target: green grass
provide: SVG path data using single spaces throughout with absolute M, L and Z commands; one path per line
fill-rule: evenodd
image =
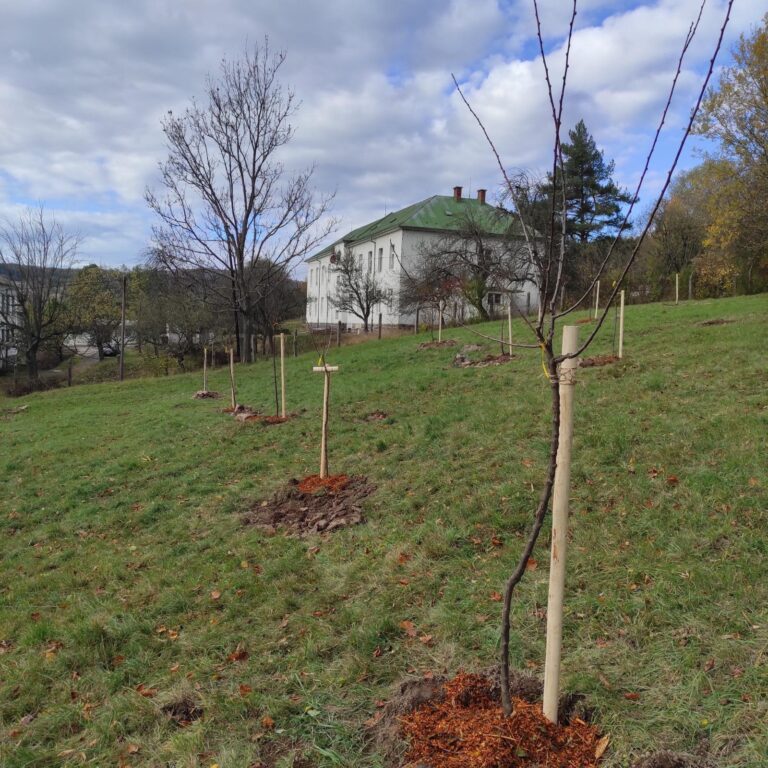
M 76 387 L 0 402 L 0 409 L 25 403 L 29 410 L 0 422 L 0 764 L 7 768 L 80 765 L 244 767 L 253 765 L 382 766 L 381 757 L 366 751 L 362 725 L 398 681 L 424 673 L 486 667 L 498 658 L 499 604 L 491 599 L 516 560 L 535 503 L 547 455 L 548 391 L 536 353 L 523 352 L 510 366 L 454 370 L 451 349 L 416 351 L 417 338 L 409 336 L 332 350 L 328 361 L 342 367 L 332 382 L 330 471 L 365 474 L 379 487 L 366 506 L 366 525 L 304 540 L 269 535 L 241 525 L 241 514 L 287 481 L 317 471 L 321 377 L 310 372 L 314 355 L 288 360 L 288 404 L 300 417 L 277 428 L 238 424 L 219 412 L 220 402 L 192 400 L 200 374 Z M 569 563 L 563 668 L 565 689 L 583 692 L 611 743 L 606 764 L 619 767 L 648 749 L 709 750 L 725 765 L 758 767 L 768 752 L 768 557 L 768 417 L 766 331 L 768 299 L 761 296 L 672 306 L 628 307 L 624 362 L 578 372 Z M 539 567 L 526 575 L 514 604 L 512 657 L 516 666 L 542 672 L 548 558 L 545 532 L 535 554 Z M 264 409 L 274 407 L 270 362 L 238 367 L 239 400 Z M 181 728 L 162 708 L 187 699 L 203 710 L 202 717 Z M 406 636 L 398 624 L 406 618 L 435 639 L 430 647 Z M 208 385 L 227 395 L 226 371 L 217 369 Z M 610 325 L 590 354 L 611 351 Z M 376 408 L 390 414 L 384 422 L 363 421 Z M 449 330 L 447 336 L 476 342 L 469 331 Z M 230 660 L 239 645 L 248 658 Z M 728 324 L 703 326 L 716 317 Z

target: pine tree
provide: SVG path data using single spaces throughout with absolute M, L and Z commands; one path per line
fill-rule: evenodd
M 562 143 L 567 215 L 567 236 L 573 241 L 583 245 L 607 234 L 615 234 L 622 226 L 621 204 L 631 202 L 631 196 L 617 186 L 611 177 L 614 171 L 614 162 L 605 160 L 603 154 L 597 147 L 583 120 L 580 120 L 569 133 L 570 143 Z M 559 199 L 563 174 L 558 170 L 556 186 L 550 174 L 548 182 L 549 194 L 555 186 Z

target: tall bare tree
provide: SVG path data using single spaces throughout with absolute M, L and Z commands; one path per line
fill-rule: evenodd
M 165 268 L 190 270 L 201 278 L 212 272 L 226 275 L 227 280 L 209 282 L 232 310 L 241 360 L 250 358 L 250 341 L 258 305 L 272 288 L 274 275 L 281 275 L 321 241 L 335 225 L 326 216 L 330 197 L 318 197 L 311 188 L 312 168 L 290 174 L 278 157 L 295 133 L 291 121 L 298 107 L 293 91 L 282 86 L 278 77 L 286 53 L 271 53 L 267 39 L 235 61 L 222 60 L 218 78 L 208 77 L 203 106 L 195 102 L 181 115 L 168 114 L 161 124 L 167 141 L 168 159 L 160 165 L 163 193 L 146 190 L 146 201 L 160 219 L 154 231 L 156 263 Z
M 44 345 L 61 337 L 64 330 L 61 323 L 65 310 L 64 300 L 71 269 L 76 259 L 80 240 L 76 234 L 67 233 L 42 207 L 25 211 L 17 220 L 7 220 L 0 225 L 0 268 L 10 285 L 15 307 L 0 303 L 0 318 L 11 331 L 17 344 L 25 359 L 29 379 L 35 382 L 39 379 L 37 354 Z
M 346 249 L 331 269 L 331 275 L 336 277 L 336 284 L 335 293 L 329 297 L 329 301 L 337 310 L 351 313 L 363 322 L 365 333 L 369 330 L 373 309 L 378 304 L 389 304 L 389 299 L 385 289 L 377 278 L 373 269 L 365 270 L 361 260 L 356 258 L 351 249 Z
M 650 166 L 668 113 L 684 61 L 698 28 L 704 6 L 703 0 L 698 16 L 691 24 L 684 39 L 667 98 L 637 186 L 622 219 L 616 227 L 618 233 L 611 242 L 581 295 L 567 307 L 558 309 L 557 301 L 563 281 L 567 250 L 568 199 L 563 185 L 551 195 L 548 204 L 548 224 L 543 228 L 548 236 L 540 253 L 541 297 L 537 320 L 528 323 L 533 343 L 512 345 L 541 349 L 543 362 L 549 378 L 551 397 L 550 446 L 547 469 L 529 535 L 514 569 L 505 585 L 502 607 L 501 646 L 501 692 L 504 711 L 509 715 L 512 711 L 509 684 L 510 611 L 513 591 L 523 576 L 550 506 L 555 478 L 560 437 L 560 367 L 563 362 L 579 357 L 590 345 L 599 331 L 645 239 L 669 186 L 707 88 L 730 16 L 732 0 L 727 1 L 724 20 L 696 101 L 680 138 L 648 220 L 625 259 L 602 311 L 586 338 L 573 353 L 557 354 L 554 348 L 555 335 L 561 320 L 575 310 L 591 292 L 620 247 L 620 234 L 629 221 Z M 573 31 L 577 12 L 577 0 L 573 0 L 565 47 L 564 61 L 559 90 L 554 86 L 541 28 L 538 0 L 533 0 L 539 46 L 553 129 L 551 178 L 564 175 L 565 163 L 562 136 L 562 122 Z M 499 154 L 480 117 L 466 98 L 458 82 L 454 79 L 459 94 L 481 129 L 504 177 L 506 190 L 521 220 L 521 228 L 532 259 L 538 250 L 535 230 L 525 219 L 526 201 L 519 201 L 520 187 L 506 169 Z

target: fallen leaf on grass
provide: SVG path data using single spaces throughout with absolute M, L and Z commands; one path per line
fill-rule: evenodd
M 234 651 L 227 656 L 227 660 L 231 662 L 238 662 L 247 660 L 249 656 L 248 652 L 239 644 Z
M 135 754 L 139 752 L 140 750 L 140 746 L 136 744 L 129 744 L 126 750 L 128 754 Z
M 537 561 L 533 558 L 529 558 L 529 559 L 526 564 L 526 571 L 533 571 L 537 569 L 538 565 Z
M 407 553 L 403 552 L 399 554 L 397 559 L 399 564 L 404 564 L 410 560 L 410 555 Z
M 408 620 L 402 620 L 399 625 L 401 629 L 403 629 L 408 637 L 414 638 L 417 636 L 417 632 L 414 623 Z
M 275 722 L 269 715 L 265 715 L 261 720 L 261 724 L 264 729 L 270 730 L 274 728 Z
M 380 646 L 378 646 L 374 649 L 373 654 L 372 653 L 373 658 L 378 658 L 382 656 L 383 652 Z
M 407 578 L 403 578 L 399 580 L 399 584 L 402 586 L 407 586 L 409 585 L 409 581 Z
M 239 684 L 239 693 L 241 697 L 245 697 L 252 692 L 252 686 L 245 684 Z
M 492 546 L 497 547 L 502 547 L 503 545 L 503 539 L 497 536 L 492 536 L 491 541 Z
M 495 591 L 493 591 L 490 595 L 490 599 L 493 601 L 498 602 L 502 600 L 502 596 L 499 592 Z
M 426 646 L 430 647 L 433 643 L 433 636 L 425 634 L 419 637 L 420 642 Z
M 601 738 L 597 743 L 595 749 L 595 759 L 598 760 L 602 757 L 606 750 L 610 741 L 610 737 L 606 735 Z
M 710 671 L 714 668 L 716 663 L 714 658 L 710 658 L 705 662 L 704 666 L 704 670 L 706 671 Z
M 624 698 L 631 701 L 636 701 L 640 699 L 640 694 L 635 692 L 629 692 L 624 694 Z
M 676 486 L 679 482 L 679 480 L 677 476 L 673 475 L 669 475 L 666 479 L 666 483 L 671 486 Z
M 221 597 L 221 591 L 219 590 L 212 590 L 210 594 L 211 599 L 215 601 L 220 599 Z
M 157 688 L 152 688 L 146 687 L 143 683 L 138 685 L 135 689 L 137 693 L 144 697 L 149 698 L 153 698 L 157 692 Z

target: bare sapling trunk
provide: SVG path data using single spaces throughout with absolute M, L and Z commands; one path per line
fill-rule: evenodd
M 597 319 L 599 314 L 599 309 L 600 287 L 600 281 L 597 279 L 595 287 L 595 300 L 594 315 L 594 319 Z
M 544 715 L 553 723 L 557 723 L 559 689 L 565 577 L 568 530 L 571 450 L 573 433 L 573 409 L 575 374 L 578 364 L 576 358 L 565 358 L 559 367 L 560 416 L 557 464 L 553 493 L 550 571 L 547 617 L 547 634 L 544 679 L 543 708 Z M 564 326 L 562 355 L 576 354 L 578 347 L 578 326 Z

